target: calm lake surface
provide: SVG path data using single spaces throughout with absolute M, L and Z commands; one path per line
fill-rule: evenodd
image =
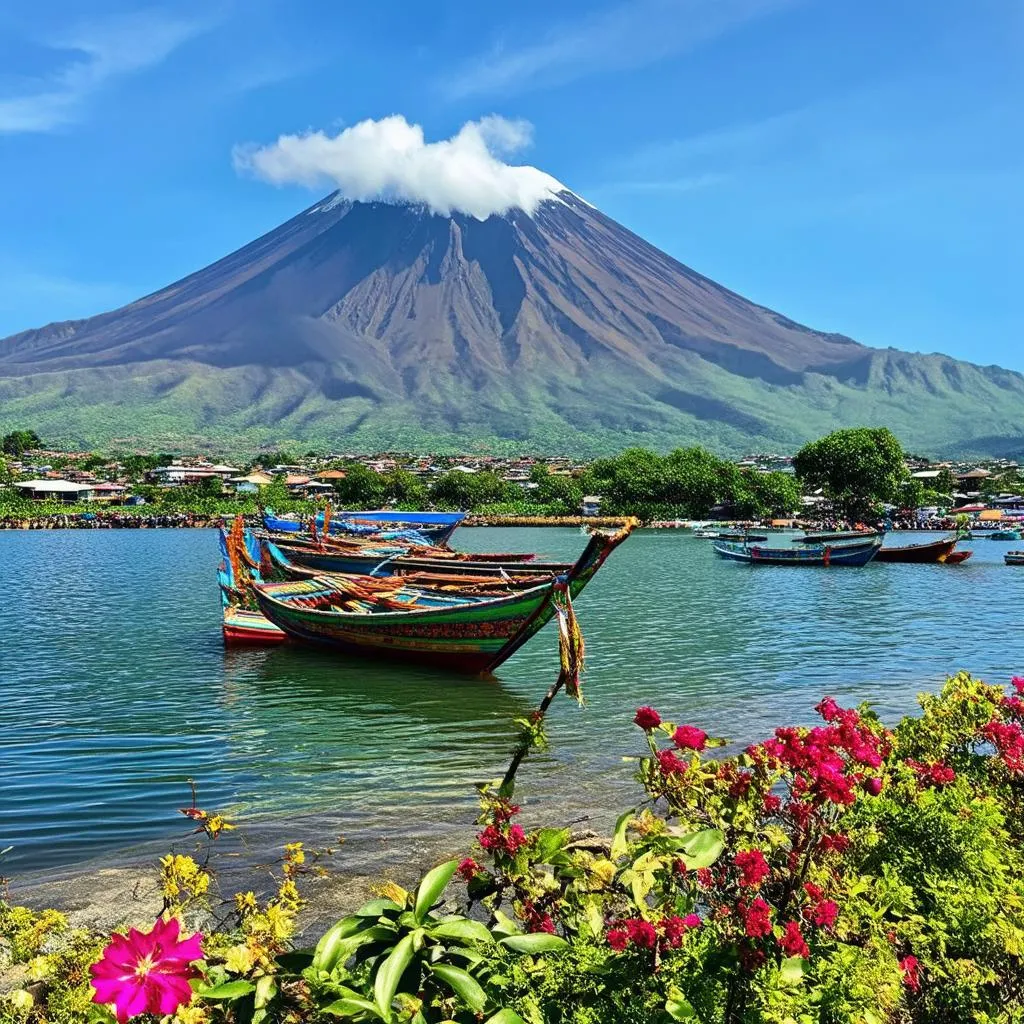
M 0 532 L 0 848 L 14 846 L 2 864 L 5 875 L 159 848 L 189 832 L 177 809 L 189 804 L 188 778 L 199 781 L 201 806 L 228 810 L 273 842 L 285 834 L 325 845 L 341 832 L 356 837 L 347 865 L 354 870 L 380 853 L 373 844 L 399 821 L 411 834 L 463 827 L 474 817 L 473 782 L 499 775 L 508 756 L 514 718 L 529 713 L 557 672 L 557 640 L 550 626 L 500 670 L 500 680 L 489 682 L 329 656 L 297 648 L 226 652 L 221 643 L 216 534 L 211 530 Z M 672 531 L 638 533 L 616 552 L 576 604 L 587 644 L 586 709 L 562 697 L 551 711 L 552 752 L 532 762 L 520 788 L 531 810 L 555 813 L 568 801 L 598 809 L 628 798 L 631 768 L 621 755 L 641 752 L 631 714 L 641 703 L 744 744 L 782 723 L 812 721 L 812 706 L 827 692 L 848 703 L 872 699 L 888 719 L 915 707 L 915 695 L 962 668 L 999 683 L 1024 669 L 1024 570 L 1002 565 L 1009 543 L 973 541 L 974 557 L 962 566 L 870 565 L 862 569 L 754 568 L 717 559 L 709 543 Z M 573 558 L 586 539 L 570 529 L 463 529 L 455 537 L 465 550 L 534 550 L 549 558 Z

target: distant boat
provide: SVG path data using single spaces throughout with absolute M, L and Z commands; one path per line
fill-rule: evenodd
M 1007 565 L 1024 565 L 1024 551 L 1018 551 L 1011 551 L 1004 554 L 1004 560 Z
M 868 539 L 879 535 L 879 531 L 873 530 L 854 530 L 850 531 L 830 532 L 818 532 L 806 533 L 800 537 L 794 538 L 794 543 L 807 544 L 824 544 L 854 540 Z
M 828 567 L 841 566 L 860 567 L 871 561 L 876 555 L 881 546 L 882 536 L 876 536 L 862 543 L 848 543 L 834 546 L 823 545 L 781 548 L 764 547 L 756 544 L 745 544 L 725 542 L 715 542 L 714 549 L 717 555 L 725 559 L 757 565 L 801 566 L 815 566 Z
M 955 554 L 955 548 L 958 541 L 955 536 L 936 541 L 901 546 L 881 547 L 874 558 L 877 562 L 900 563 L 949 563 L 951 555 Z M 965 557 L 953 560 L 952 564 L 966 559 L 972 552 L 966 551 L 961 553 Z
M 1022 539 L 1020 532 L 1015 530 L 998 530 L 988 534 L 988 539 L 1000 541 L 1018 541 Z

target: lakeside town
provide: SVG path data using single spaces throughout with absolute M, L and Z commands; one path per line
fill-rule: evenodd
M 594 469 L 602 464 L 567 457 L 473 455 L 431 456 L 394 452 L 364 453 L 272 450 L 230 464 L 209 453 L 170 454 L 139 450 L 113 455 L 91 451 L 66 451 L 46 446 L 33 431 L 14 431 L 0 439 L 0 523 L 9 526 L 23 523 L 65 525 L 116 522 L 126 525 L 151 519 L 192 523 L 205 516 L 217 517 L 264 506 L 299 513 L 329 504 L 344 509 L 435 507 L 461 509 L 482 518 L 531 517 L 536 520 L 635 514 L 648 525 L 671 527 L 689 520 L 757 521 L 784 516 L 815 523 L 836 514 L 825 488 L 796 480 L 793 454 L 755 452 L 731 461 L 708 455 L 710 473 L 758 482 L 771 493 L 752 502 L 731 501 L 728 485 L 717 494 L 706 489 L 699 500 L 677 486 L 675 498 L 646 503 L 638 492 L 633 502 L 602 495 Z M 891 526 L 949 528 L 951 517 L 966 515 L 983 524 L 1016 519 L 1024 509 L 1024 476 L 1015 460 L 939 461 L 907 454 L 902 457 L 903 478 L 900 494 L 873 496 L 885 500 L 880 510 Z M 660 457 L 637 448 L 616 458 L 645 457 Z

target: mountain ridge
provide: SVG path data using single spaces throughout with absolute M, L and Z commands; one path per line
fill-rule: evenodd
M 598 454 L 639 442 L 662 448 L 693 441 L 732 451 L 759 445 L 791 447 L 836 427 L 868 422 L 890 426 L 915 449 L 969 451 L 974 438 L 999 446 L 1024 445 L 1024 376 L 998 367 L 983 367 L 941 356 L 871 348 L 841 334 L 815 330 L 733 292 L 669 256 L 568 191 L 528 215 L 519 209 L 483 220 L 457 213 L 445 218 L 413 205 L 326 198 L 219 261 L 117 310 L 18 333 L 0 341 L 0 426 L 27 424 L 76 442 L 103 443 L 115 436 L 174 436 L 257 442 L 292 439 L 349 448 L 459 449 L 473 443 Z

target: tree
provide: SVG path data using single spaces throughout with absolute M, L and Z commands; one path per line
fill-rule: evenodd
M 491 471 L 471 473 L 452 470 L 439 476 L 430 489 L 431 502 L 440 507 L 470 511 L 484 505 L 514 500 L 518 495 L 518 489 Z
M 215 475 L 201 479 L 197 487 L 197 492 L 200 497 L 211 498 L 217 498 L 222 496 L 224 492 L 223 482 L 219 476 Z
M 34 430 L 16 430 L 4 436 L 0 443 L 0 447 L 4 453 L 20 458 L 27 451 L 42 448 L 42 442 Z
M 757 518 L 779 516 L 789 516 L 800 508 L 801 490 L 799 483 L 792 474 L 779 472 L 762 473 L 745 469 L 739 475 L 732 502 L 739 516 L 750 518 Z
M 334 485 L 336 497 L 342 508 L 350 510 L 370 510 L 378 508 L 386 501 L 388 489 L 385 476 L 359 463 L 352 462 L 344 467 L 345 477 L 336 481 Z
M 836 431 L 804 446 L 794 458 L 793 465 L 798 477 L 808 489 L 821 488 L 839 513 L 851 519 L 860 519 L 875 513 L 877 503 L 898 501 L 901 486 L 908 477 L 903 450 L 897 438 L 887 428 L 853 428 Z
M 389 502 L 412 508 L 421 508 L 426 502 L 426 488 L 420 478 L 405 470 L 397 469 L 384 475 L 384 484 Z
M 284 476 L 278 475 L 273 478 L 271 482 L 261 489 L 261 501 L 264 506 L 272 510 L 279 510 L 286 507 L 291 498 L 286 485 Z

